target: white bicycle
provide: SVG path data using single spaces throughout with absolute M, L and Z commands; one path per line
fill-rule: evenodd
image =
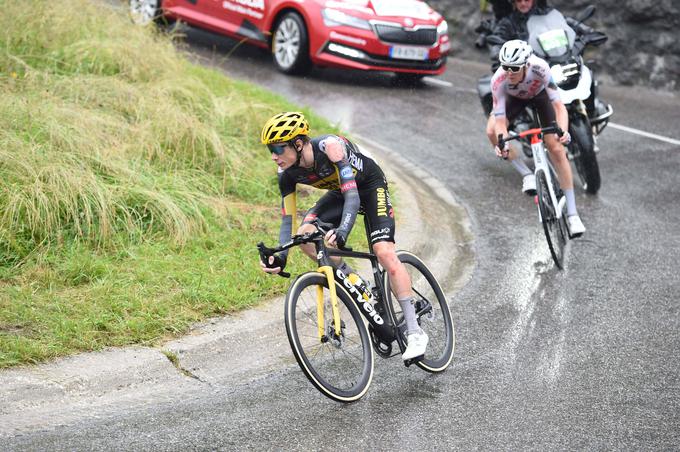
M 564 132 L 553 122 L 550 127 L 528 129 L 508 138 L 498 137 L 498 147 L 502 150 L 508 141 L 530 138 L 530 141 L 534 163 L 534 172 L 536 179 L 536 189 L 537 193 L 535 198 L 538 209 L 539 220 L 542 224 L 546 239 L 554 262 L 559 269 L 563 269 L 564 249 L 568 235 L 565 210 L 566 199 L 560 187 L 554 170 L 548 159 L 543 140 L 543 134 L 554 133 L 561 137 Z

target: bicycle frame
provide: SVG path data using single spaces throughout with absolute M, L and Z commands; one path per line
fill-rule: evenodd
M 548 184 L 548 189 L 552 203 L 556 208 L 556 215 L 559 221 L 563 215 L 563 207 L 567 199 L 563 196 L 558 200 L 554 189 L 553 176 L 553 170 L 548 159 L 543 141 L 540 137 L 544 129 L 534 128 L 523 132 L 517 135 L 521 137 L 531 136 L 531 146 L 535 169 L 533 174 L 537 175 L 539 171 L 543 171 L 546 177 Z M 537 204 L 538 210 L 539 222 L 542 220 L 540 208 Z
M 323 232 L 316 231 L 310 234 L 294 236 L 291 241 L 274 249 L 266 248 L 261 242 L 258 246 L 263 262 L 272 254 L 306 243 L 314 243 L 318 267 L 317 271 L 326 277 L 330 294 L 334 334 L 339 337 L 341 333 L 341 321 L 339 311 L 338 298 L 335 283 L 337 282 L 345 289 L 359 309 L 362 315 L 372 327 L 379 339 L 387 343 L 397 340 L 401 348 L 405 347 L 401 339 L 396 333 L 394 319 L 384 318 L 375 310 L 372 303 L 387 303 L 387 297 L 383 283 L 377 257 L 371 253 L 353 251 L 349 249 L 330 249 L 325 246 Z M 359 258 L 370 260 L 373 271 L 374 283 L 383 299 L 376 299 L 370 290 L 360 291 L 341 270 L 333 268 L 331 256 Z M 320 342 L 325 336 L 323 287 L 317 287 L 317 314 L 318 332 Z M 368 221 L 364 216 L 365 226 L 368 232 Z M 281 275 L 286 277 L 291 276 L 283 271 Z M 389 309 L 385 309 L 388 318 L 390 317 Z
M 349 280 L 349 276 L 344 274 L 341 270 L 332 268 L 330 257 L 332 256 L 357 258 L 370 260 L 373 271 L 374 282 L 380 294 L 385 294 L 377 258 L 374 254 L 370 253 L 327 248 L 321 240 L 320 242 L 315 242 L 318 266 L 318 271 L 325 275 L 328 282 L 333 312 L 334 325 L 336 335 L 340 332 L 338 301 L 334 284 L 336 280 L 348 293 L 359 309 L 362 315 L 373 328 L 377 336 L 386 342 L 391 343 L 396 337 L 392 321 L 381 316 L 375 309 L 372 303 L 386 302 L 386 300 L 375 300 L 372 291 L 362 291 Z M 320 339 L 324 332 L 323 323 L 324 313 L 323 292 L 322 288 L 318 288 L 317 311 Z
M 532 128 L 521 132 L 508 138 L 504 138 L 500 134 L 498 138 L 499 148 L 503 148 L 506 142 L 530 137 L 530 143 L 535 167 L 534 172 L 536 176 L 541 170 L 546 178 L 551 202 L 555 208 L 557 219 L 561 221 L 563 214 L 563 208 L 567 199 L 563 196 L 558 200 L 555 192 L 553 180 L 553 170 L 547 155 L 542 137 L 546 133 L 555 133 L 560 137 L 564 132 L 553 122 L 551 126 L 542 128 Z M 537 203 L 539 223 L 542 219 L 540 208 Z

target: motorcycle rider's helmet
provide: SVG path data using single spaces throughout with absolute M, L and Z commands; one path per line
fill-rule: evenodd
M 522 40 L 509 40 L 502 47 L 499 54 L 499 60 L 502 65 L 506 66 L 519 67 L 525 65 L 529 58 L 533 53 L 532 47 L 526 42 Z
M 308 136 L 310 131 L 309 124 L 301 112 L 286 112 L 275 115 L 265 123 L 261 133 L 261 143 L 266 145 L 286 142 L 291 140 L 300 135 L 304 135 Z

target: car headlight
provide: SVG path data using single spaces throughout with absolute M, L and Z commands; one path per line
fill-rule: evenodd
M 437 26 L 437 33 L 439 37 L 448 33 L 448 23 L 444 20 Z
M 325 25 L 330 27 L 343 25 L 351 27 L 369 30 L 371 29 L 369 22 L 363 19 L 350 15 L 338 10 L 327 8 L 322 10 L 323 19 Z

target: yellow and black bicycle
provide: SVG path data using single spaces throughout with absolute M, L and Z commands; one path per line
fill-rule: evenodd
M 268 248 L 259 242 L 258 247 L 263 263 L 273 254 L 307 243 L 314 243 L 319 269 L 301 274 L 294 280 L 287 293 L 285 303 L 285 326 L 293 353 L 302 371 L 316 388 L 329 398 L 344 403 L 356 401 L 366 393 L 373 377 L 374 351 L 383 358 L 399 355 L 406 349 L 405 323 L 401 307 L 390 289 L 389 279 L 374 254 L 343 249 L 327 248 L 323 235 L 333 226 L 316 221 L 317 232 L 293 236 L 290 242 L 275 248 Z M 428 335 L 430 340 L 425 356 L 403 362 L 408 368 L 412 363 L 429 372 L 443 372 L 452 361 L 455 345 L 454 327 L 447 302 L 439 284 L 425 264 L 415 255 L 406 251 L 398 251 L 397 255 L 408 271 L 416 299 L 415 307 L 419 325 Z M 346 275 L 331 265 L 330 256 L 350 257 L 370 260 L 373 273 L 373 283 L 371 288 L 354 274 Z M 368 232 L 367 218 L 364 223 Z M 396 342 L 398 351 L 392 346 Z

